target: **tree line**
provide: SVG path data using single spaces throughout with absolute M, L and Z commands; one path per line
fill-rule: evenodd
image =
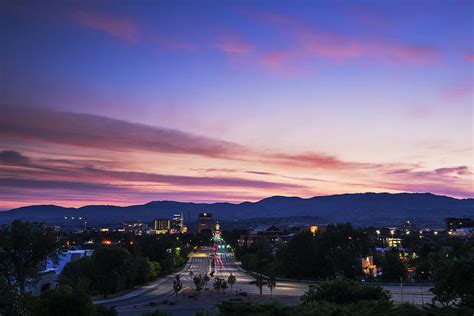
M 17 220 L 0 228 L 0 315 L 114 315 L 114 312 L 91 303 L 91 296 L 99 295 L 105 298 L 114 293 L 130 289 L 150 281 L 161 275 L 173 272 L 184 264 L 189 250 L 189 244 L 174 236 L 135 236 L 130 240 L 112 245 L 99 246 L 94 250 L 93 254 L 68 263 L 64 268 L 58 280 L 58 287 L 44 291 L 39 297 L 33 297 L 27 290 L 29 284 L 33 284 L 40 278 L 40 272 L 45 270 L 47 260 L 58 262 L 71 236 L 60 234 L 54 230 L 36 222 L 23 222 Z M 74 238 L 80 243 L 81 239 L 88 238 L 91 232 L 85 232 L 82 238 L 79 233 Z
M 426 240 L 416 237 L 410 237 L 403 241 L 411 248 L 412 254 L 405 256 L 402 260 L 399 249 L 394 248 L 381 254 L 375 251 L 376 242 L 365 229 L 355 229 L 349 224 L 328 225 L 326 232 L 319 233 L 314 236 L 308 232 L 302 232 L 298 234 L 282 246 L 276 246 L 264 240 L 258 241 L 246 247 L 237 247 L 235 251 L 237 259 L 241 261 L 243 268 L 269 276 L 276 275 L 281 277 L 319 281 L 325 280 L 338 279 L 358 280 L 363 277 L 369 282 L 371 278 L 362 274 L 361 258 L 373 255 L 375 263 L 382 267 L 382 274 L 378 279 L 388 282 L 399 282 L 407 279 L 408 269 L 412 270 L 412 277 L 419 282 L 429 282 L 434 285 L 432 290 L 435 302 L 444 306 L 474 306 L 474 242 L 473 238 L 466 240 L 453 238 L 436 240 Z

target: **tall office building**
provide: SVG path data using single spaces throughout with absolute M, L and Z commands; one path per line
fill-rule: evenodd
M 164 234 L 169 232 L 171 228 L 171 220 L 167 219 L 155 219 L 154 222 L 154 230 L 155 230 L 157 234 Z
M 210 229 L 208 230 L 212 230 L 214 225 L 214 221 L 211 213 L 200 213 L 197 222 L 197 232 L 199 233 L 203 230 Z
M 183 232 L 184 224 L 184 217 L 182 213 L 181 214 L 177 214 L 173 215 L 173 217 L 171 225 L 171 232 L 174 233 L 181 233 Z

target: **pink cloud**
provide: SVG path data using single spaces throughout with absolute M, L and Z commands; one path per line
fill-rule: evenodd
M 281 51 L 274 51 L 263 56 L 262 61 L 263 64 L 269 66 L 267 67 L 274 68 L 279 67 L 282 63 L 288 59 L 289 55 L 287 52 Z
M 359 58 L 364 58 L 368 60 L 376 60 L 389 64 L 410 63 L 424 65 L 429 65 L 436 64 L 439 60 L 439 53 L 437 49 L 431 47 L 406 43 L 393 39 L 386 38 L 380 39 L 363 40 L 352 36 L 348 36 L 340 33 L 320 30 L 300 20 L 287 16 L 271 12 L 265 12 L 258 14 L 251 14 L 251 16 L 266 24 L 276 28 L 277 31 L 293 38 L 297 45 L 296 49 L 300 50 L 300 54 L 296 56 L 299 60 L 304 56 L 307 58 L 318 57 L 333 61 L 349 60 Z
M 464 57 L 466 61 L 471 62 L 469 63 L 474 63 L 474 53 L 466 53 Z
M 405 63 L 411 63 L 425 65 L 436 63 L 438 59 L 438 53 L 434 48 L 398 43 L 387 43 L 383 41 L 365 41 L 337 34 L 318 34 L 316 31 L 298 35 L 301 47 L 308 50 L 316 56 L 322 57 L 334 61 L 359 58 L 382 61 L 390 64 Z
M 103 32 L 132 44 L 134 44 L 138 41 L 139 33 L 139 28 L 134 22 L 124 17 L 119 17 L 97 12 L 90 11 L 76 10 L 71 16 L 72 20 L 79 25 L 83 27 L 92 29 Z
M 381 166 L 376 164 L 354 162 L 341 160 L 334 156 L 319 153 L 309 152 L 310 153 L 294 154 L 281 153 L 271 154 L 268 157 L 270 162 L 283 165 L 290 166 L 302 167 L 307 168 L 330 169 L 360 169 L 375 168 Z
M 239 33 L 233 30 L 227 30 L 221 35 L 216 44 L 216 47 L 222 51 L 227 54 L 244 54 L 248 53 L 253 49 L 253 45 L 248 41 Z
M 468 78 L 468 79 L 462 81 L 455 84 L 453 84 L 446 88 L 445 92 L 444 90 L 444 95 L 447 99 L 451 101 L 455 101 L 461 99 L 472 96 L 474 92 L 474 84 L 472 80 L 473 79 Z
M 295 75 L 300 75 L 305 71 L 301 67 L 297 67 L 294 62 L 295 58 L 294 53 L 290 51 L 286 50 L 276 50 L 269 53 L 264 54 L 261 59 L 261 65 L 267 70 L 273 73 L 288 77 L 292 77 Z
M 452 167 L 442 168 L 435 169 L 435 172 L 440 175 L 467 175 L 472 174 L 472 173 L 467 166 L 460 166 L 456 167 Z
M 387 188 L 404 191 L 417 192 L 429 192 L 437 194 L 444 194 L 457 197 L 473 197 L 474 193 L 472 185 L 472 173 L 468 166 L 459 166 L 455 167 L 445 167 L 432 170 L 419 170 L 411 168 L 406 168 L 381 171 L 385 175 L 384 180 L 377 182 L 376 186 L 383 188 Z
M 93 115 L 54 111 L 49 109 L 43 109 L 31 107 L 2 106 L 0 108 L 0 140 L 13 139 L 34 142 L 74 146 L 82 148 L 89 148 L 116 151 L 129 151 L 138 150 L 167 153 L 186 154 L 214 157 L 233 155 L 237 153 L 244 154 L 247 150 L 242 146 L 232 143 L 195 135 L 176 130 L 139 124 Z

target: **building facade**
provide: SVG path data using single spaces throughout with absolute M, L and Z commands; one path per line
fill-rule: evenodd
M 154 229 L 157 234 L 165 234 L 169 232 L 171 228 L 171 220 L 169 219 L 155 219 L 154 222 Z
M 214 220 L 212 214 L 213 213 L 209 213 L 205 212 L 206 213 L 200 213 L 198 217 L 197 224 L 197 232 L 199 233 L 203 231 L 204 230 L 212 230 L 214 225 Z

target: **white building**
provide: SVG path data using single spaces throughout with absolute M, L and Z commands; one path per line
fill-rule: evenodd
M 39 272 L 37 279 L 33 280 L 29 280 L 25 289 L 25 292 L 30 293 L 35 296 L 39 295 L 43 292 L 49 289 L 53 289 L 57 287 L 57 280 L 60 274 L 63 270 L 67 263 L 74 261 L 87 256 L 91 256 L 93 254 L 93 250 L 70 250 L 59 255 L 59 259 L 57 263 L 55 263 L 49 259 L 47 261 L 45 270 Z

